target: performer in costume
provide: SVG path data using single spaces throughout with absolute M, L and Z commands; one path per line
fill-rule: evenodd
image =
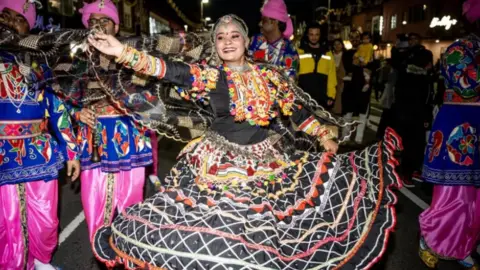
M 267 0 L 261 10 L 262 16 L 262 21 L 260 22 L 261 32 L 263 33 L 254 36 L 249 47 L 249 53 L 253 58 L 256 61 L 264 62 L 283 67 L 288 76 L 295 80 L 297 75 L 299 56 L 293 44 L 291 43 L 290 38 L 293 34 L 294 31 L 292 22 L 288 15 L 287 8 L 283 0 Z
M 95 230 L 104 225 L 108 225 L 111 221 L 115 211 L 121 212 L 128 206 L 142 201 L 145 179 L 145 167 L 152 164 L 152 149 L 149 137 L 144 134 L 146 130 L 135 124 L 131 117 L 125 115 L 102 93 L 100 85 L 109 83 L 107 78 L 104 83 L 92 80 L 78 86 L 83 88 L 83 104 L 78 107 L 74 107 L 72 112 L 80 123 L 79 138 L 79 144 L 81 148 L 81 161 L 82 165 L 81 182 L 81 196 L 89 232 L 91 238 Z M 113 35 L 119 31 L 119 16 L 114 3 L 109 0 L 100 0 L 85 5 L 81 11 L 84 27 L 92 29 L 98 27 Z M 92 162 L 92 156 L 96 138 L 100 162 Z M 77 64 L 81 72 L 85 69 L 80 65 L 89 63 L 81 61 Z
M 27 56 L 14 55 L 2 50 L 0 54 L 0 269 L 18 270 L 23 269 L 51 270 L 56 269 L 49 263 L 57 244 L 58 218 L 57 214 L 58 196 L 58 173 L 66 160 L 68 174 L 72 180 L 77 179 L 80 172 L 76 142 L 69 116 L 65 106 L 53 93 L 53 89 L 39 82 L 51 77 L 51 70 L 45 65 L 30 63 Z M 0 22 L 2 29 L 2 41 L 6 37 L 12 36 L 13 32 L 24 35 L 34 26 L 36 17 L 35 5 L 27 1 L 0 0 Z
M 420 243 L 420 257 L 427 266 L 434 268 L 438 262 L 438 258 L 458 260 L 464 267 L 472 269 L 479 269 L 478 265 L 473 260 L 470 255 L 475 250 L 480 234 L 480 170 L 479 141 L 478 132 L 480 128 L 478 117 L 480 113 L 480 98 L 478 90 L 480 86 L 480 81 L 478 76 L 480 45 L 478 22 L 480 18 L 480 0 L 467 0 L 463 6 L 464 13 L 469 22 L 475 25 L 475 29 L 471 35 L 452 44 L 446 51 L 441 67 L 446 89 L 444 97 L 444 102 L 435 119 L 427 148 L 424 162 L 423 175 L 425 181 L 435 184 L 431 206 L 420 215 L 421 238 Z
M 397 198 L 388 188 L 399 185 L 394 169 L 393 151 L 401 149 L 399 138 L 390 129 L 386 135 L 387 140 L 364 150 L 336 156 L 337 145 L 331 133 L 311 112 L 320 107 L 309 108 L 310 101 L 304 100 L 305 95 L 274 67 L 248 62 L 244 55 L 248 42 L 248 30 L 244 22 L 233 14 L 221 18 L 214 26 L 213 36 L 218 65 L 190 64 L 154 57 L 122 44 L 112 36 L 99 34 L 89 38 L 89 42 L 103 53 L 116 56 L 116 61 L 140 73 L 175 84 L 180 95 L 188 100 L 193 100 L 212 110 L 214 120 L 207 133 L 188 144 L 179 156 L 179 160 L 165 180 L 166 186 L 154 196 L 121 212 L 111 225 L 97 231 L 93 242 L 97 258 L 111 266 L 123 262 L 128 268 L 173 269 L 359 269 L 368 268 L 376 262 L 384 251 L 389 233 L 395 224 L 394 204 Z M 284 137 L 271 130 L 279 117 L 290 117 L 302 131 L 317 139 L 328 152 L 312 153 L 290 149 Z M 135 97 L 117 100 L 125 105 Z M 160 109 L 150 114 L 163 114 Z

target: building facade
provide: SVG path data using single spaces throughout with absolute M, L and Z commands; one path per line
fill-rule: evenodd
M 434 53 L 434 58 L 436 61 L 449 45 L 456 39 L 464 36 L 461 9 L 462 1 L 458 0 L 390 0 L 383 3 L 384 33 L 381 46 L 385 44 L 394 44 L 396 41 L 397 34 L 406 33 L 418 33 L 423 39 L 422 44 Z
M 120 22 L 120 36 L 142 35 L 146 35 L 169 32 L 184 29 L 182 19 L 175 15 L 176 11 L 172 9 L 165 0 L 112 0 L 116 5 L 119 12 Z M 83 6 L 84 2 L 90 3 L 95 0 L 41 0 L 43 8 L 38 10 L 36 24 L 34 28 L 34 32 L 50 31 L 62 28 L 83 28 L 79 11 Z
M 362 5 L 362 2 L 357 0 L 357 6 L 353 6 L 350 16 L 344 20 L 342 37 L 347 38 L 350 31 L 357 30 L 363 32 L 367 31 L 372 33 L 376 51 L 376 57 L 382 56 L 389 59 L 391 49 L 396 43 L 398 34 L 418 33 L 423 39 L 422 44 L 433 52 L 435 61 L 436 61 L 448 46 L 456 39 L 465 35 L 462 19 L 462 0 L 387 0 L 370 2 L 370 5 Z

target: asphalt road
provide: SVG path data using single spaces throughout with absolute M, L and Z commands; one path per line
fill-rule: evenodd
M 427 269 L 418 257 L 418 237 L 419 233 L 418 222 L 418 216 L 429 203 L 431 199 L 429 194 L 432 187 L 426 184 L 417 184 L 416 188 L 398 190 L 397 219 L 396 229 L 389 240 L 388 249 L 382 261 L 377 264 L 374 269 L 403 270 Z M 71 184 L 61 180 L 60 207 L 60 233 L 59 246 L 53 258 L 53 264 L 64 269 L 104 269 L 96 261 L 90 249 L 86 224 L 84 218 L 79 193 L 79 184 Z M 173 165 L 177 154 L 183 146 L 163 139 L 160 143 L 159 156 L 159 176 L 163 177 Z M 373 104 L 370 117 L 370 123 L 366 132 L 365 144 L 375 141 L 375 132 L 380 118 L 381 112 L 377 106 Z M 444 261 L 439 264 L 439 270 L 449 270 L 462 269 L 454 262 Z M 146 187 L 146 194 L 152 194 L 153 190 L 152 185 L 148 183 Z

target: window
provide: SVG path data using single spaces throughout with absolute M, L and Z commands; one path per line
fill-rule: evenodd
M 391 19 L 390 25 L 390 29 L 396 29 L 397 25 L 397 14 L 396 14 L 392 16 Z
M 372 18 L 372 31 L 371 29 L 372 34 L 377 34 L 381 36 L 383 33 L 383 16 L 376 16 Z
M 124 3 L 123 8 L 123 26 L 128 29 L 132 29 L 132 7 L 127 5 L 128 4 Z

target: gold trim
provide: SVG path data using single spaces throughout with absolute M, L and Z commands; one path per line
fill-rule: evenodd
M 115 185 L 115 174 L 111 173 L 107 173 L 107 181 L 106 192 L 105 197 L 106 195 L 106 200 L 104 210 L 104 224 L 105 226 L 109 226 L 110 224 L 113 213 L 112 214 L 113 206 L 114 187 Z
M 16 185 L 18 197 L 19 199 L 20 213 L 21 227 L 24 247 L 23 254 L 24 252 L 23 265 L 22 269 L 27 269 L 28 261 L 29 248 L 28 233 L 27 215 L 26 194 L 25 184 L 21 183 Z

